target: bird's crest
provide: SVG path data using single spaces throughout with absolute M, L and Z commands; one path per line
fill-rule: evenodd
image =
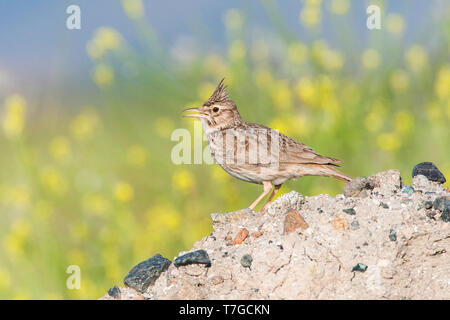
M 226 90 L 227 86 L 224 85 L 224 82 L 225 78 L 223 78 L 218 85 L 214 92 L 204 104 L 205 106 L 209 106 L 219 102 L 225 102 L 230 101 L 230 99 L 227 91 Z

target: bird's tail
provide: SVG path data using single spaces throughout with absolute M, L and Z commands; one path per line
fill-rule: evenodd
M 335 165 L 333 164 L 311 164 L 309 165 L 303 165 L 299 169 L 299 176 L 305 176 L 309 175 L 316 176 L 324 176 L 331 177 L 335 178 L 344 182 L 348 182 L 352 180 L 352 178 L 335 169 Z
M 348 182 L 352 180 L 352 178 L 333 168 L 334 167 L 327 166 L 325 172 L 331 177 L 335 178 L 344 182 Z

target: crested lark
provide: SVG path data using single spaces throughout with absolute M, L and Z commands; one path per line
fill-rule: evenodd
M 263 185 L 265 191 L 248 207 L 253 210 L 258 203 L 275 187 L 262 208 L 262 212 L 266 211 L 268 205 L 283 183 L 287 180 L 303 176 L 328 176 L 347 182 L 352 179 L 335 169 L 340 160 L 319 155 L 309 147 L 265 126 L 244 121 L 241 117 L 235 103 L 230 99 L 222 79 L 215 91 L 207 101 L 199 108 L 190 108 L 183 111 L 195 112 L 183 116 L 199 118 L 209 143 L 211 154 L 215 162 L 221 166 L 226 172 L 239 179 L 249 182 Z

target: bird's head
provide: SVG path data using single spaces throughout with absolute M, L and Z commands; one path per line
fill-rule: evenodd
M 201 107 L 185 109 L 183 112 L 195 112 L 193 113 L 185 114 L 184 117 L 190 117 L 199 118 L 202 122 L 203 126 L 208 129 L 225 129 L 230 128 L 242 122 L 243 121 L 234 102 L 230 99 L 228 94 L 224 85 L 224 79 L 222 79 L 213 93 L 210 97 Z

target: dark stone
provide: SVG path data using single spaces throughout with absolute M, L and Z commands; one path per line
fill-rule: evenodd
M 179 257 L 174 260 L 174 264 L 176 267 L 183 266 L 191 264 L 203 264 L 209 267 L 211 266 L 211 262 L 208 254 L 205 250 L 201 249 L 193 252 L 188 253 Z
M 243 267 L 247 267 L 250 268 L 253 260 L 252 256 L 250 254 L 246 254 L 241 258 L 240 262 Z
M 156 255 L 136 265 L 127 275 L 124 279 L 124 284 L 128 286 L 133 288 L 142 293 L 146 291 L 148 287 L 154 284 L 161 274 L 163 272 L 168 268 L 171 263 L 171 261 L 165 258 L 161 254 L 156 254 Z
M 450 222 L 450 196 L 443 196 L 436 198 L 433 202 L 433 207 L 441 212 L 441 219 L 446 222 Z
M 412 195 L 414 193 L 414 189 L 413 187 L 408 185 L 409 186 L 405 186 L 402 190 L 402 193 L 407 193 L 405 194 Z
M 425 201 L 424 204 L 425 209 L 431 209 L 433 206 L 433 202 L 431 201 Z
M 359 229 L 359 225 L 360 226 L 358 221 L 356 220 L 354 221 L 351 222 L 351 227 L 354 231 L 355 230 Z
M 450 207 L 450 196 L 443 196 L 437 198 L 433 201 L 433 205 L 435 209 L 440 211 L 443 212 L 446 207 Z
M 355 215 L 356 213 L 356 212 L 353 208 L 349 208 L 347 209 L 343 209 L 343 213 L 344 212 L 350 215 Z
M 352 272 L 356 271 L 361 272 L 365 272 L 367 270 L 368 266 L 364 264 L 360 263 L 356 264 L 352 269 Z
M 388 204 L 384 203 L 385 202 L 380 202 L 380 206 L 385 209 L 389 209 L 389 208 Z
M 389 239 L 392 241 L 396 241 L 397 239 L 396 233 L 395 230 L 391 229 L 389 235 Z
M 446 207 L 442 213 L 441 214 L 441 219 L 445 222 L 450 222 L 450 207 Z
M 433 181 L 440 183 L 445 183 L 446 179 L 440 170 L 431 162 L 424 162 L 417 164 L 413 169 L 412 173 L 412 177 L 413 177 L 417 175 L 424 175 L 428 180 Z
M 120 289 L 116 286 L 113 287 L 108 290 L 108 295 L 112 297 L 118 299 L 116 298 L 120 298 L 121 294 L 121 293 Z

